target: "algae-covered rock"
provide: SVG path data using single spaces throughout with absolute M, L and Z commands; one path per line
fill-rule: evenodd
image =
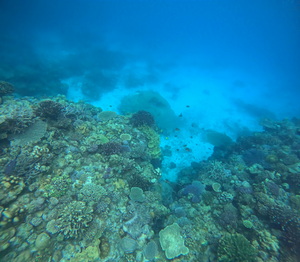
M 120 242 L 120 246 L 122 250 L 126 253 L 133 253 L 136 249 L 138 245 L 137 244 L 136 240 L 133 239 L 129 237 L 124 237 Z
M 58 222 L 57 221 L 53 219 L 54 220 L 49 221 L 46 226 L 46 231 L 51 234 L 53 234 L 57 233 L 60 229 L 58 225 Z
M 44 232 L 38 235 L 36 240 L 35 242 L 35 246 L 38 250 L 42 250 L 42 249 L 46 248 L 50 241 L 50 236 L 46 233 Z
M 144 255 L 147 260 L 151 260 L 155 259 L 155 258 L 158 253 L 158 247 L 155 241 L 153 241 L 153 240 L 149 242 L 144 249 L 143 252 Z
M 93 245 L 89 246 L 82 251 L 81 253 L 77 253 L 74 257 L 69 260 L 71 262 L 81 262 L 85 261 L 89 262 L 100 261 L 100 254 L 98 246 L 99 246 L 99 239 L 95 245 Z
M 1 182 L 0 183 L 0 201 L 2 205 L 4 205 L 16 199 L 22 192 L 25 187 L 25 184 L 22 178 L 17 177 L 12 175 L 8 176 L 3 177 Z
M 31 254 L 30 250 L 26 250 L 24 251 L 17 256 L 17 257 L 12 261 L 17 262 L 31 261 Z
M 162 248 L 165 252 L 165 254 L 168 259 L 172 259 L 181 255 L 185 255 L 189 253 L 189 249 L 184 245 L 184 240 L 180 233 L 180 228 L 178 224 L 177 223 L 173 223 L 173 224 L 168 226 L 159 232 L 159 240 Z
M 16 232 L 15 228 L 11 227 L 1 232 L 0 239 L 0 252 L 6 249 L 10 246 L 10 244 L 9 240 L 14 236 Z
M 243 224 L 246 228 L 250 229 L 253 228 L 253 223 L 249 220 L 243 220 Z
M 100 257 L 102 259 L 106 258 L 109 254 L 110 250 L 110 244 L 108 238 L 104 236 L 103 236 L 99 239 L 100 241 L 99 245 Z

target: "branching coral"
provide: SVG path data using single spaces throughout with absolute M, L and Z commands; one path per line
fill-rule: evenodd
M 63 105 L 57 102 L 50 100 L 46 100 L 41 102 L 40 102 L 38 107 L 36 110 L 36 114 L 42 117 L 51 119 L 55 120 L 61 115 L 64 108 Z
M 65 237 L 66 238 L 79 238 L 84 232 L 92 220 L 92 215 L 93 211 L 91 207 L 86 206 L 85 202 L 79 201 L 73 201 L 65 207 L 62 211 L 62 212 L 57 221 L 60 229 L 60 231 Z
M 122 151 L 122 145 L 120 143 L 116 142 L 107 142 L 107 143 L 100 145 L 100 152 L 105 155 L 108 156 L 116 154 L 120 154 Z
M 155 121 L 153 117 L 149 112 L 141 110 L 131 116 L 130 122 L 134 127 L 147 126 L 153 126 L 155 123 Z
M 252 262 L 256 261 L 256 255 L 257 251 L 256 250 L 251 244 L 243 235 L 239 234 L 226 234 L 220 239 L 218 249 L 218 261 L 227 262 Z

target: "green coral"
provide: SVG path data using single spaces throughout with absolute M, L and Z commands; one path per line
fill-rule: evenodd
M 45 186 L 45 192 L 44 196 L 47 197 L 61 197 L 65 195 L 69 188 L 71 183 L 71 180 L 68 175 L 64 174 L 64 175 L 53 177 L 50 184 Z
M 253 228 L 253 223 L 249 220 L 243 220 L 243 224 L 246 228 L 250 229 Z
M 242 235 L 237 233 L 238 234 L 228 234 L 228 233 L 222 237 L 219 242 L 218 251 L 218 261 L 223 262 L 252 262 L 256 261 L 256 255 L 257 251 L 246 238 Z

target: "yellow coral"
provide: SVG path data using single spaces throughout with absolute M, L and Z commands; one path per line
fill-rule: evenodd
M 100 252 L 98 246 L 99 248 L 100 241 L 98 240 L 96 242 L 93 246 L 89 246 L 82 251 L 81 253 L 77 253 L 74 257 L 69 260 L 71 262 L 83 262 L 83 261 L 87 262 L 91 262 L 98 261 L 100 257 Z
M 146 126 L 143 126 L 139 128 L 144 134 L 146 137 L 148 144 L 148 146 L 149 152 L 152 158 L 158 158 L 161 156 L 160 143 L 160 138 L 158 134 L 150 127 Z
M 261 247 L 266 250 L 273 252 L 277 254 L 279 251 L 279 242 L 277 238 L 268 231 L 266 230 L 262 230 L 264 231 L 258 231 L 259 235 L 259 239 L 258 240 L 260 244 L 260 248 Z
M 117 181 L 113 183 L 115 185 L 116 189 L 121 189 L 125 188 L 126 184 L 124 180 L 122 179 L 118 179 Z

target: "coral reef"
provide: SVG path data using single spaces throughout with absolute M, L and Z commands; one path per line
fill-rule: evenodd
M 296 119 L 280 121 L 262 121 L 264 131 L 241 137 L 234 143 L 222 135 L 213 133 L 211 139 L 221 140 L 210 159 L 194 163 L 180 172 L 178 182 L 165 181 L 161 176 L 165 169 L 160 166 L 165 155 L 171 155 L 170 148 L 160 149 L 160 136 L 152 118 L 147 114 L 140 114 L 148 121 L 133 122 L 133 115 L 119 115 L 111 111 L 106 111 L 83 102 L 75 103 L 67 100 L 62 95 L 41 100 L 27 97 L 16 99 L 6 93 L 0 106 L 0 173 L 0 261 L 82 261 L 86 259 L 92 261 L 247 261 L 297 261 L 299 254 L 300 161 L 300 121 Z M 166 109 L 167 105 L 163 104 L 152 94 L 152 104 L 161 109 Z M 169 168 L 176 167 L 175 161 Z

